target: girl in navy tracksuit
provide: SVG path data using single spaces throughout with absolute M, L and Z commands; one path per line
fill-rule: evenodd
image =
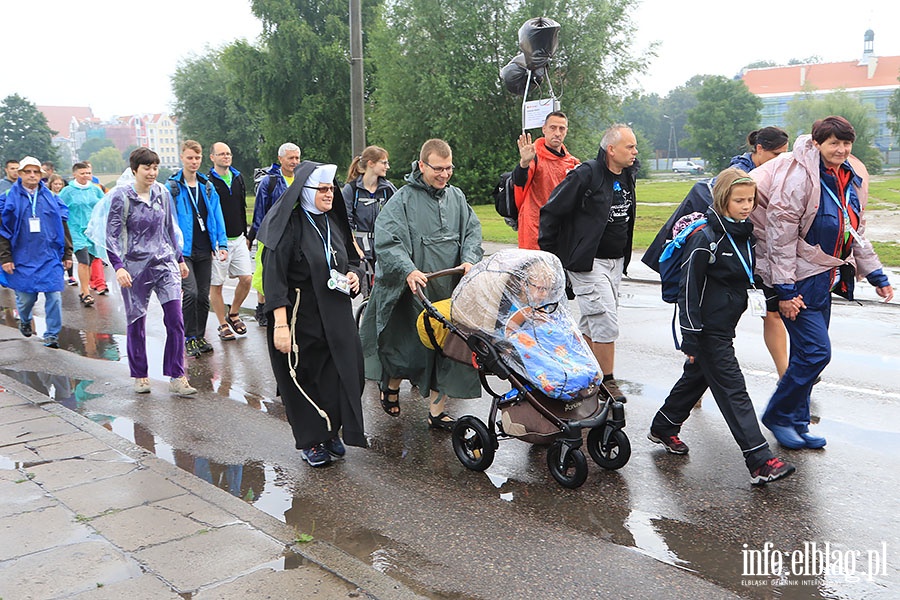
M 746 172 L 731 167 L 718 175 L 713 190 L 713 206 L 708 209 L 706 231 L 696 231 L 688 238 L 684 249 L 679 298 L 680 321 L 683 338 L 682 350 L 687 357 L 682 375 L 655 416 L 648 439 L 664 446 L 669 453 L 686 454 L 689 448 L 678 437 L 682 425 L 706 390 L 710 390 L 743 454 L 753 485 L 760 485 L 786 476 L 794 471 L 794 466 L 774 457 L 760 429 L 733 346 L 736 325 L 748 305 L 748 295 L 756 292 L 753 281 L 754 257 L 753 224 L 747 219 L 756 204 L 756 185 Z

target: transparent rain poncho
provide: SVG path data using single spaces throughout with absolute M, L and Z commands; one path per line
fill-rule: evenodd
M 125 170 L 113 189 L 96 205 L 85 233 L 98 247 L 115 254 L 132 277 L 132 287 L 121 289 L 129 325 L 145 315 L 151 294 L 154 290 L 161 304 L 181 298 L 181 276 L 177 260 L 181 253 L 184 238 L 177 224 L 170 196 L 164 185 L 155 182 L 151 188 L 149 205 L 139 199 L 132 185 L 134 178 L 130 168 Z
M 564 400 L 576 398 L 579 391 L 599 383 L 603 373 L 581 334 L 568 309 L 563 268 L 557 257 L 549 253 L 536 250 L 510 249 L 495 253 L 472 267 L 453 292 L 451 307 L 451 320 L 454 324 L 487 335 L 501 352 L 509 366 L 549 397 Z

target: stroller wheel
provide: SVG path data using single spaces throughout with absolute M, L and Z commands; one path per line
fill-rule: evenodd
M 563 460 L 562 455 L 564 443 L 557 441 L 550 446 L 547 453 L 547 462 L 549 470 L 558 483 L 567 488 L 574 489 L 579 487 L 585 482 L 588 472 L 587 460 L 581 450 L 576 448 L 568 450 Z
M 469 415 L 458 418 L 452 432 L 452 441 L 454 450 L 459 461 L 468 469 L 475 471 L 484 471 L 492 464 L 495 454 L 496 443 L 484 423 L 476 417 Z
M 604 431 L 611 429 L 608 425 L 593 428 L 589 432 L 587 439 L 588 450 L 593 460 L 601 467 L 608 470 L 616 470 L 624 466 L 629 461 L 631 453 L 631 447 L 629 439 L 623 430 L 617 429 L 610 431 L 605 446 L 603 442 Z

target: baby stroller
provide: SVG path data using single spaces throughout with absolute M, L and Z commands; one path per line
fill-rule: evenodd
M 499 441 L 513 438 L 536 444 L 548 444 L 547 463 L 552 476 L 564 487 L 576 489 L 586 481 L 588 469 L 582 447 L 582 429 L 588 429 L 587 446 L 592 459 L 604 469 L 615 470 L 625 466 L 632 452 L 625 428 L 624 404 L 615 400 L 603 385 L 600 368 L 569 313 L 565 293 L 565 274 L 557 257 L 542 251 L 513 249 L 500 251 L 474 265 L 454 290 L 447 311 L 446 301 L 431 303 L 419 289 L 416 293 L 426 308 L 419 318 L 419 333 L 423 344 L 478 370 L 482 387 L 493 397 L 487 424 L 474 415 L 460 416 L 452 432 L 453 449 L 461 463 L 470 470 L 483 471 L 492 464 Z M 493 390 L 486 377 L 491 374 L 510 382 L 512 390 L 502 394 Z M 429 278 L 461 273 L 457 269 L 428 274 Z

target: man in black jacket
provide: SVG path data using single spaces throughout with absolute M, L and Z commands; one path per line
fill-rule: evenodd
M 604 384 L 617 400 L 625 401 L 613 374 L 616 339 L 619 333 L 617 312 L 619 286 L 631 257 L 635 212 L 635 176 L 639 166 L 636 159 L 638 153 L 635 135 L 627 125 L 617 124 L 610 127 L 603 135 L 597 159 L 585 162 L 570 172 L 554 190 L 545 206 L 541 209 L 539 239 L 540 248 L 558 256 L 566 269 L 581 312 L 579 327 L 590 346 L 604 374 Z

